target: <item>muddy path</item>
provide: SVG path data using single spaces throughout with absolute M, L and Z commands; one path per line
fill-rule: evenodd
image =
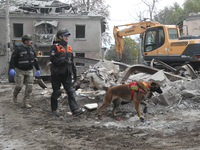
M 112 105 L 108 107 L 102 112 L 103 120 L 99 121 L 97 118 L 97 110 L 87 111 L 86 109 L 84 114 L 75 118 L 69 113 L 70 109 L 66 98 L 61 98 L 59 101 L 59 111 L 61 115 L 59 118 L 51 116 L 50 111 L 50 98 L 48 94 L 41 94 L 42 92 L 50 90 L 51 85 L 47 82 L 48 89 L 43 90 L 35 83 L 33 93 L 31 104 L 34 106 L 29 109 L 22 108 L 22 103 L 24 87 L 18 98 L 19 103 L 15 105 L 12 101 L 12 95 L 14 84 L 6 82 L 0 83 L 0 149 L 5 150 L 64 150 L 93 150 L 95 149 L 100 150 L 104 149 L 109 150 L 117 149 L 115 150 L 146 149 L 150 150 L 161 149 L 184 149 L 195 150 L 200 149 L 200 107 L 192 101 L 188 101 L 191 107 L 189 108 L 179 109 L 172 107 L 157 106 L 152 103 L 149 104 L 149 109 L 148 114 L 144 115 L 146 122 L 142 123 L 138 118 L 134 109 L 134 104 L 132 103 L 121 105 L 117 112 L 117 114 L 121 117 L 121 121 L 114 120 L 111 115 Z M 80 107 L 82 107 L 86 104 L 91 103 L 98 103 L 98 105 L 102 105 L 102 98 L 97 98 L 77 97 L 77 101 Z

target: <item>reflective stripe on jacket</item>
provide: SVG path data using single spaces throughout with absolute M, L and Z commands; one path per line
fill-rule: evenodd
M 60 44 L 53 44 L 56 45 L 57 49 L 57 51 L 66 51 L 66 49 Z M 71 46 L 67 45 L 67 50 L 68 52 L 72 52 L 72 50 Z
M 36 69 L 39 70 L 39 66 L 36 58 L 36 54 L 34 50 L 31 46 L 27 47 L 26 47 L 22 45 L 21 45 L 17 47 L 16 47 L 13 53 L 12 54 L 10 62 L 10 67 L 11 69 L 18 68 L 22 70 L 29 70 L 33 69 L 33 67 L 34 65 Z

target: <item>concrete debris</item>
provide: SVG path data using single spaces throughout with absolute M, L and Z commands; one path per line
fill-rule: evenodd
M 85 108 L 90 110 L 97 109 L 98 108 L 98 104 L 96 103 L 90 103 L 92 104 L 88 104 L 84 105 Z
M 165 106 L 174 107 L 181 109 L 186 107 L 190 107 L 190 105 L 186 105 L 186 100 L 190 99 L 196 102 L 200 103 L 200 82 L 199 78 L 194 79 L 194 80 L 186 78 L 180 76 L 167 73 L 162 70 L 156 70 L 153 68 L 151 72 L 151 67 L 148 67 L 148 71 L 145 72 L 143 66 L 141 72 L 138 66 L 133 68 L 138 68 L 133 71 L 126 71 L 130 74 L 124 73 L 124 71 L 120 71 L 119 66 L 114 64 L 112 61 L 108 61 L 104 60 L 99 62 L 93 66 L 92 66 L 85 72 L 81 75 L 80 80 L 79 88 L 76 92 L 78 96 L 85 96 L 95 98 L 93 97 L 101 96 L 102 101 L 105 91 L 97 89 L 93 85 L 90 80 L 91 76 L 98 82 L 101 87 L 109 87 L 119 85 L 119 78 L 123 78 L 123 83 L 129 83 L 134 80 L 136 81 L 140 80 L 145 81 L 150 80 L 154 80 L 158 82 L 161 86 L 163 93 L 161 94 L 154 93 L 151 99 L 146 98 L 146 101 L 151 102 L 157 105 L 161 105 Z
M 180 109 L 188 109 L 186 108 L 188 107 L 183 104 L 182 104 L 177 107 Z
M 109 87 L 119 85 L 119 78 L 123 78 L 123 83 L 129 83 L 133 81 L 143 80 L 141 81 L 153 80 L 157 81 L 161 86 L 163 92 L 162 94 L 154 93 L 151 98 L 146 98 L 146 101 L 154 105 L 160 105 L 165 107 L 182 109 L 187 108 L 193 107 L 189 105 L 191 100 L 196 103 L 200 103 L 200 79 L 198 78 L 193 80 L 182 77 L 179 78 L 176 74 L 174 79 L 172 74 L 166 74 L 163 70 L 159 70 L 155 71 L 155 67 L 152 72 L 150 67 L 148 67 L 148 71 L 144 72 L 142 65 L 141 73 L 139 70 L 140 64 L 138 68 L 134 66 L 134 69 L 137 68 L 137 71 L 128 71 L 124 73 L 126 71 L 120 71 L 119 66 L 115 64 L 111 61 L 104 61 L 100 61 L 96 64 L 94 66 L 90 66 L 88 70 L 79 76 L 79 80 L 74 84 L 76 91 L 76 95 L 80 97 L 87 97 L 90 99 L 94 99 L 99 98 L 97 99 L 103 100 L 106 91 L 103 90 L 103 87 Z M 91 81 L 92 76 L 95 80 L 102 88 L 98 89 L 93 85 Z M 41 93 L 46 97 L 50 97 L 52 90 L 46 90 Z M 61 99 L 67 98 L 67 94 L 63 87 L 61 89 L 63 93 Z M 86 105 L 87 110 L 91 108 L 87 107 L 89 105 Z M 197 107 L 196 104 L 194 107 Z M 126 73 L 129 72 L 129 74 Z
M 160 70 L 154 74 L 150 76 L 151 77 L 146 80 L 150 80 L 151 79 L 157 81 L 158 82 L 162 85 L 163 85 L 170 82 L 170 81 L 166 76 L 163 71 L 164 70 Z
M 49 1 L 30 1 L 26 0 L 28 1 L 23 1 L 16 3 L 14 2 L 10 3 L 9 9 L 10 13 L 15 14 L 77 14 L 88 15 L 89 11 L 88 13 L 85 9 L 87 7 L 80 8 L 82 7 L 73 6 L 70 4 L 63 2 L 51 0 Z M 0 10 L 1 13 L 5 13 L 5 7 L 1 7 Z M 89 14 L 92 15 L 94 14 Z
M 40 93 L 43 95 L 48 93 L 52 93 L 52 91 L 48 90 L 46 90 Z
M 186 98 L 191 98 L 196 96 L 200 96 L 200 94 L 199 90 L 184 90 L 180 93 L 182 93 L 182 97 L 183 96 Z
M 96 91 L 86 91 L 79 89 L 76 91 L 76 95 L 79 96 L 84 96 L 89 97 L 96 96 L 100 96 L 105 94 L 105 91 L 98 90 Z

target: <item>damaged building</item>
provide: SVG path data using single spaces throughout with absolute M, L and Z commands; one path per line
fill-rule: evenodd
M 12 42 L 16 40 L 20 43 L 19 39 L 20 40 L 23 34 L 29 34 L 33 35 L 34 46 L 37 52 L 38 56 L 49 56 L 50 52 L 50 48 L 54 39 L 55 35 L 60 28 L 67 28 L 71 34 L 68 44 L 72 46 L 73 50 L 74 56 L 78 57 L 93 58 L 100 58 L 101 46 L 101 34 L 105 31 L 104 18 L 101 16 L 93 15 L 89 15 L 87 12 L 81 11 L 71 5 L 59 2 L 60 1 L 47 1 L 49 2 L 41 1 L 31 1 L 22 3 L 17 6 L 10 6 L 10 12 L 9 16 L 10 20 L 10 28 L 11 52 L 13 48 Z M 6 44 L 6 29 L 7 27 L 6 22 L 5 11 L 1 9 L 0 20 L 0 32 L 1 36 L 0 41 L 0 50 L 1 64 L 6 64 L 9 60 L 6 55 L 5 42 Z M 0 70 L 0 74 L 5 74 L 6 68 L 9 65 L 5 66 L 1 65 Z M 76 65 L 85 65 L 77 63 Z
M 189 16 L 186 17 L 183 21 L 183 27 L 184 35 L 195 35 L 200 34 L 200 12 L 198 13 L 190 13 Z

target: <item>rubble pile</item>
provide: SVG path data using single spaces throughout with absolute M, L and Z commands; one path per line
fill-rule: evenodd
M 193 100 L 198 103 L 200 102 L 200 80 L 196 79 L 192 80 L 187 78 L 182 78 L 181 80 L 171 81 L 165 75 L 163 70 L 159 70 L 159 71 L 153 74 L 151 74 L 140 72 L 133 74 L 130 75 L 125 82 L 125 83 L 129 83 L 133 81 L 143 80 L 141 81 L 153 80 L 157 81 L 161 86 L 163 93 L 161 94 L 154 93 L 153 97 L 151 97 L 151 101 L 155 104 L 157 105 L 157 104 L 165 106 L 174 106 L 178 107 L 183 108 L 183 105 L 188 106 L 184 101 L 185 100 L 189 100 L 187 99 Z M 104 60 L 99 62 L 92 67 L 90 65 L 90 69 L 83 74 L 81 76 L 79 81 L 80 87 L 77 91 L 76 90 L 78 96 L 85 96 L 90 97 L 103 96 L 106 92 L 102 90 L 97 90 L 90 81 L 91 75 L 100 85 L 108 87 L 113 86 L 121 84 L 117 82 L 118 78 L 122 76 L 123 72 L 120 72 L 119 67 L 118 65 L 113 64 L 113 62 Z
M 161 105 L 165 107 L 171 108 L 182 109 L 193 107 L 197 108 L 199 107 L 198 103 L 200 103 L 200 82 L 199 78 L 195 79 L 182 78 L 176 81 L 168 79 L 163 70 L 160 70 L 153 74 L 150 74 L 141 72 L 133 73 L 125 80 L 125 84 L 134 81 L 143 80 L 141 81 L 153 80 L 157 81 L 160 85 L 163 92 L 162 94 L 154 93 L 150 99 L 146 98 L 147 102 L 153 105 Z M 99 61 L 96 65 L 92 66 L 85 72 L 79 76 L 79 80 L 74 84 L 76 91 L 76 95 L 79 97 L 88 97 L 89 99 L 93 99 L 98 98 L 102 101 L 105 94 L 104 90 L 97 89 L 91 82 L 91 76 L 102 86 L 109 87 L 121 84 L 122 83 L 118 83 L 118 79 L 123 76 L 123 72 L 120 71 L 119 66 L 114 64 L 112 61 L 108 61 L 104 60 L 105 61 Z M 50 97 L 51 92 L 47 91 L 44 95 L 46 97 Z M 66 93 L 63 93 L 61 98 L 67 97 Z M 188 103 L 192 100 L 194 104 L 193 106 Z

